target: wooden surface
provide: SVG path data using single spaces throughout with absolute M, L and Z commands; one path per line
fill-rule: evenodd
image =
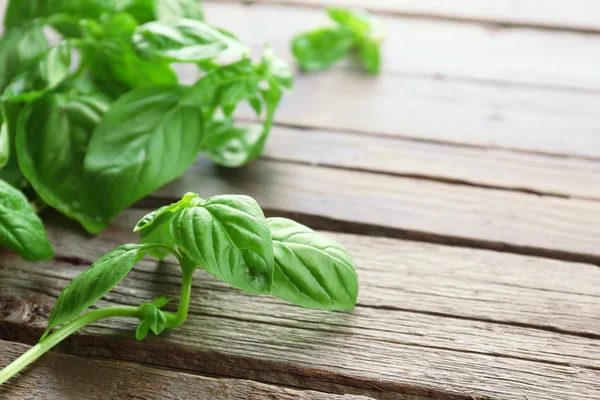
M 85 234 L 77 225 L 51 212 L 43 214 L 57 258 L 33 265 L 7 253 L 0 254 L 0 365 L 6 364 L 35 343 L 45 328 L 52 304 L 65 285 L 97 258 L 118 245 L 139 240 L 131 230 L 137 219 L 151 208 L 173 201 L 189 190 L 207 196 L 223 193 L 244 193 L 254 196 L 270 215 L 290 216 L 325 232 L 346 246 L 355 261 L 361 285 L 356 311 L 331 313 L 297 308 L 271 297 L 245 295 L 199 270 L 195 274 L 190 317 L 179 329 L 140 342 L 134 339 L 135 321 L 125 319 L 105 320 L 85 328 L 0 389 L 0 399 L 61 398 L 337 399 L 354 397 L 409 400 L 538 399 L 600 399 L 600 74 L 600 6 L 591 0 L 541 2 L 537 0 L 502 1 L 306 0 L 207 1 L 205 5 L 208 21 L 232 30 L 257 51 L 270 41 L 278 53 L 290 61 L 289 40 L 300 31 L 328 24 L 323 5 L 364 6 L 378 13 L 387 28 L 381 76 L 367 76 L 346 61 L 323 73 L 298 75 L 294 91 L 287 94 L 276 116 L 276 123 L 263 158 L 239 170 L 218 169 L 202 157 L 183 176 L 123 213 L 113 225 L 95 238 Z M 176 300 L 166 308 L 176 309 L 181 274 L 172 260 L 160 263 L 145 258 L 99 305 L 138 304 L 163 294 Z M 253 118 L 248 109 L 239 110 L 238 116 L 244 124 Z M 179 71 L 189 82 L 196 72 L 189 68 Z

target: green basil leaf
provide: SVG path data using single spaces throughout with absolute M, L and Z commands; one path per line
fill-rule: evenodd
M 86 65 L 100 81 L 105 82 L 117 81 L 131 88 L 162 84 L 176 84 L 178 80 L 177 76 L 166 61 L 158 60 L 147 60 L 142 58 L 137 54 L 130 37 L 134 34 L 137 23 L 128 13 L 120 13 L 102 19 L 101 24 L 91 25 L 90 29 L 99 33 L 90 34 L 91 36 L 83 50 Z
M 26 198 L 21 192 L 0 179 L 0 245 L 4 246 L 18 253 L 22 258 L 32 261 L 37 261 L 52 258 L 54 254 L 41 221 L 36 214 Z
M 41 97 L 48 92 L 54 89 L 64 81 L 69 75 L 69 70 L 71 63 L 71 47 L 68 41 L 64 41 L 53 47 L 41 56 L 37 63 L 32 64 L 16 76 L 6 88 L 0 97 L 1 101 L 22 102 L 29 102 Z
M 203 149 L 212 161 L 220 165 L 227 167 L 239 167 L 257 158 L 262 153 L 274 119 L 274 114 L 281 97 L 281 93 L 278 88 L 260 91 L 265 101 L 267 113 L 263 125 L 254 125 L 247 127 L 235 127 L 232 118 L 217 120 L 219 119 L 212 120 L 205 124 L 205 130 L 203 144 Z
M 188 192 L 178 201 L 167 206 L 160 207 L 160 208 L 147 214 L 139 220 L 134 229 L 134 232 L 157 227 L 154 226 L 155 222 L 159 223 L 163 214 L 172 214 L 181 209 L 184 208 L 195 205 L 200 200 L 197 194 Z
M 140 323 L 136 330 L 136 339 L 141 340 L 146 336 L 149 330 L 150 330 L 156 335 L 160 334 L 167 326 L 167 320 L 165 315 L 160 309 L 161 306 L 166 304 L 169 300 L 164 298 L 155 299 L 154 303 L 144 303 L 141 307 L 142 318 Z M 166 302 L 162 300 L 166 300 Z
M 200 0 L 154 0 L 155 4 L 155 12 L 157 20 L 168 21 L 183 18 L 193 19 L 201 21 L 204 19 Z
M 74 17 L 74 20 L 88 18 L 95 19 L 105 12 L 116 12 L 117 3 L 124 3 L 120 0 L 15 0 L 10 0 L 7 7 L 4 20 L 4 24 L 7 29 L 25 25 L 35 19 L 48 17 L 60 14 Z M 62 33 L 72 37 L 73 30 L 76 28 L 76 24 L 72 24 L 64 25 L 62 20 L 55 27 Z
M 235 287 L 251 293 L 269 293 L 272 285 L 273 269 L 273 248 L 269 230 L 265 223 L 264 215 L 255 200 L 249 197 L 228 195 L 212 197 L 201 201 L 195 205 L 177 211 L 172 222 L 171 229 L 175 242 L 183 255 L 212 274 Z
M 156 86 L 135 89 L 118 99 L 111 107 L 92 134 L 84 164 L 84 178 L 88 183 L 87 187 L 92 197 L 99 200 L 97 206 L 105 221 L 110 221 L 122 210 L 180 175 L 194 162 L 201 147 L 203 122 L 200 108 L 183 100 L 186 88 L 178 86 Z
M 333 240 L 312 230 L 305 226 L 285 218 L 267 218 L 267 224 L 272 233 L 275 258 L 275 269 L 272 294 L 291 303 L 305 307 L 332 310 L 350 310 L 355 307 L 358 291 L 358 279 L 350 256 L 342 246 Z
M 243 100 L 256 96 L 259 90 L 258 85 L 262 78 L 257 74 L 251 60 L 247 57 L 239 61 L 219 68 L 211 71 L 201 78 L 191 87 L 187 96 L 195 100 L 199 104 L 206 107 L 218 107 L 218 106 L 235 104 Z
M 8 159 L 5 165 L 0 171 L 0 178 L 12 186 L 20 189 L 27 186 L 27 182 L 19 167 L 18 162 L 16 148 L 16 141 L 17 125 L 20 113 L 22 108 L 21 104 L 15 103 L 5 103 L 2 105 L 3 125 L 7 128 L 9 146 Z
M 274 51 L 271 46 L 267 46 L 264 51 L 262 57 L 260 67 L 261 72 L 266 76 L 270 83 L 275 84 L 286 89 L 291 89 L 294 81 L 294 76 L 286 62 L 282 59 L 276 56 Z
M 98 233 L 107 225 L 107 221 L 103 220 L 85 189 L 86 181 L 83 176 L 84 159 L 92 132 L 108 108 L 108 104 L 89 97 L 60 94 L 54 94 L 29 104 L 24 110 L 19 122 L 17 138 L 17 150 L 19 162 L 23 173 L 36 191 L 47 204 L 69 217 L 79 221 L 88 232 Z
M 380 29 L 381 25 L 378 19 L 368 13 L 361 11 L 351 11 L 346 9 L 331 7 L 333 8 L 328 8 L 328 13 L 331 19 L 337 22 L 341 25 L 349 29 L 359 38 L 366 38 L 370 36 L 374 38 L 379 38 L 381 34 Z
M 190 19 L 179 19 L 166 22 L 158 21 L 145 24 L 137 28 L 132 38 L 138 52 L 155 56 L 173 62 L 189 62 L 193 63 L 225 56 L 238 56 L 248 52 L 248 48 L 235 40 L 202 22 Z
M 7 164 L 10 156 L 10 140 L 8 130 L 8 123 L 3 121 L 1 122 L 0 129 L 0 170 Z
M 345 9 L 335 8 L 329 8 L 328 11 L 330 17 L 344 27 L 350 30 L 354 34 L 358 48 L 358 57 L 361 64 L 365 69 L 371 73 L 376 74 L 380 71 L 380 53 L 379 46 L 383 38 L 380 21 L 373 16 L 365 12 L 359 11 L 350 11 Z
M 3 92 L 9 84 L 20 71 L 38 57 L 42 53 L 48 49 L 49 45 L 45 37 L 41 26 L 34 24 L 24 28 L 15 28 L 5 32 L 0 41 L 0 92 Z
M 113 289 L 130 271 L 136 263 L 140 261 L 151 246 L 135 244 L 125 244 L 99 258 L 90 268 L 79 275 L 61 292 L 51 312 L 47 328 L 40 341 L 44 339 L 53 328 L 73 319 Z
M 337 28 L 323 28 L 296 36 L 292 42 L 292 52 L 300 66 L 304 70 L 310 72 L 325 70 L 347 54 L 355 44 L 355 38 L 350 30 Z
M 360 43 L 358 53 L 359 59 L 363 67 L 369 72 L 373 74 L 378 74 L 380 71 L 381 58 L 380 53 L 379 44 L 371 40 L 365 40 Z

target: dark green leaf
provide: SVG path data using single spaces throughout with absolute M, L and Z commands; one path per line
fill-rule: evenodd
M 23 68 L 27 66 L 41 54 L 50 47 L 45 37 L 41 26 L 37 25 L 31 25 L 27 27 L 11 29 L 4 34 L 0 40 L 0 92 L 4 92 L 5 89 L 14 78 Z
M 71 47 L 68 41 L 63 41 L 58 45 L 50 49 L 39 58 L 39 60 L 23 70 L 12 80 L 0 97 L 1 101 L 22 102 L 28 102 L 41 97 L 48 92 L 54 89 L 64 81 L 69 75 L 69 70 L 71 63 Z
M 183 101 L 182 97 L 186 88 L 175 86 L 158 86 L 135 89 L 117 100 L 94 131 L 90 141 L 86 158 L 84 177 L 88 183 L 88 189 L 93 199 L 98 199 L 97 206 L 105 221 L 110 221 L 122 210 L 183 173 L 196 158 L 202 143 L 202 112 L 197 106 Z
M 238 41 L 223 34 L 218 30 L 213 28 L 202 22 L 190 19 L 179 19 L 167 22 L 160 21 L 147 23 L 137 28 L 133 37 L 136 48 L 142 54 L 155 56 L 173 62 L 198 62 L 209 59 L 228 56 L 239 56 L 248 51 L 247 47 L 243 45 Z
M 86 181 L 83 175 L 84 159 L 92 132 L 109 105 L 90 97 L 59 94 L 47 96 L 28 105 L 24 110 L 19 123 L 17 138 L 17 152 L 22 171 L 35 190 L 47 204 L 79 222 L 91 233 L 99 233 L 107 224 L 95 208 L 87 190 L 85 190 Z
M 46 330 L 40 341 L 44 339 L 53 328 L 73 319 L 113 289 L 129 272 L 135 264 L 141 260 L 150 246 L 144 245 L 127 244 L 119 247 L 98 259 L 90 268 L 79 275 L 65 288 L 59 296 L 52 310 Z
M 304 307 L 331 310 L 350 310 L 355 307 L 358 291 L 358 279 L 351 258 L 345 249 L 335 241 L 291 220 L 282 218 L 268 218 L 267 222 L 272 234 L 275 258 L 275 268 L 272 295 Z
M 97 79 L 104 82 L 118 81 L 130 88 L 162 84 L 176 84 L 178 80 L 177 76 L 166 61 L 142 59 L 136 52 L 130 39 L 138 23 L 128 14 L 122 13 L 102 19 L 102 24 L 91 28 L 99 31 L 94 39 L 90 39 L 83 49 L 86 63 Z
M 258 204 L 251 197 L 230 195 L 212 197 L 201 201 L 194 205 L 177 211 L 172 222 L 171 231 L 181 253 L 195 263 L 214 275 L 235 287 L 251 293 L 269 293 L 272 285 L 273 267 L 273 249 L 270 233 L 265 223 L 265 218 Z
M 348 53 L 355 43 L 354 35 L 349 30 L 336 27 L 337 28 L 323 28 L 296 36 L 292 42 L 292 51 L 301 68 L 306 71 L 312 72 L 324 70 L 328 68 Z
M 4 246 L 18 253 L 22 258 L 32 261 L 37 261 L 51 258 L 54 254 L 47 237 L 41 221 L 37 216 L 26 198 L 21 192 L 0 179 L 0 245 Z
M 203 20 L 203 14 L 201 4 L 201 0 L 154 0 L 155 4 L 155 12 L 157 20 L 165 21 L 176 20 L 182 18 L 194 19 L 201 21 Z

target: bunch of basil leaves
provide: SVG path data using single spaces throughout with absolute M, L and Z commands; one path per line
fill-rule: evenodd
M 6 10 L 4 35 L 0 40 L 1 127 L 0 132 L 0 244 L 31 260 L 51 258 L 53 253 L 42 224 L 28 199 L 37 199 L 75 220 L 91 233 L 98 233 L 125 208 L 182 174 L 203 150 L 215 163 L 229 167 L 240 166 L 256 158 L 262 151 L 283 91 L 292 87 L 293 74 L 268 47 L 257 64 L 248 55 L 249 49 L 230 33 L 205 24 L 199 0 L 10 0 Z M 264 121 L 260 126 L 235 126 L 232 115 L 237 105 L 245 100 Z M 175 63 L 191 63 L 197 66 L 200 78 L 192 85 L 181 84 L 173 68 Z M 59 34 L 60 39 L 49 43 L 46 33 L 49 29 Z

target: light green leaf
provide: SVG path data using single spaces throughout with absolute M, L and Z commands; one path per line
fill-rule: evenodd
M 4 246 L 17 253 L 24 259 L 32 261 L 37 261 L 52 258 L 54 255 L 41 221 L 37 216 L 26 198 L 21 192 L 0 179 L 0 245 Z
M 196 82 L 190 89 L 187 96 L 202 106 L 209 107 L 216 107 L 226 105 L 236 104 L 240 101 L 256 96 L 259 90 L 258 85 L 261 78 L 256 72 L 251 60 L 247 57 L 237 62 L 216 69 L 208 73 Z
M 91 197 L 98 200 L 96 205 L 105 221 L 110 221 L 122 210 L 182 174 L 196 158 L 201 146 L 203 121 L 201 110 L 194 104 L 186 103 L 183 97 L 186 88 L 178 86 L 156 86 L 136 89 L 119 98 L 111 107 L 93 133 L 84 164 L 84 176 Z
M 53 328 L 73 319 L 109 292 L 129 273 L 133 266 L 143 258 L 146 252 L 152 246 L 146 245 L 127 244 L 119 247 L 98 259 L 90 268 L 79 275 L 61 292 L 51 312 L 47 328 L 40 341 L 46 337 Z
M 267 46 L 264 51 L 261 59 L 260 72 L 265 75 L 271 84 L 275 84 L 286 89 L 291 89 L 294 81 L 294 75 L 285 61 L 281 58 L 277 57 L 272 47 Z
M 84 159 L 92 132 L 109 105 L 90 97 L 61 94 L 47 96 L 28 105 L 24 110 L 19 122 L 17 138 L 17 152 L 22 171 L 35 190 L 47 204 L 81 223 L 88 232 L 99 233 L 107 224 L 96 209 L 85 187 L 86 183 L 83 174 Z
M 168 299 L 163 297 L 157 299 L 152 303 L 144 303 L 141 307 L 141 315 L 142 313 L 141 321 L 136 330 L 136 339 L 140 340 L 144 339 L 150 329 L 155 335 L 160 334 L 167 326 L 167 318 L 159 308 L 168 303 Z
M 1 122 L 0 129 L 0 170 L 6 165 L 9 159 L 10 155 L 10 140 L 8 130 L 8 123 L 3 121 Z
M 331 310 L 350 310 L 355 307 L 358 291 L 358 280 L 351 258 L 343 246 L 331 239 L 314 231 L 307 227 L 291 220 L 283 218 L 267 218 L 267 224 L 272 234 L 275 258 L 275 268 L 272 295 L 304 307 Z
M 270 233 L 265 223 L 264 214 L 254 199 L 244 196 L 227 195 L 229 196 L 217 196 L 206 199 L 193 206 L 177 211 L 172 222 L 171 231 L 181 253 L 186 257 L 212 274 L 235 287 L 251 293 L 269 293 L 272 285 L 273 267 L 273 249 Z
M 68 41 L 64 41 L 50 49 L 41 56 L 38 61 L 27 67 L 14 78 L 6 88 L 0 97 L 1 101 L 22 102 L 29 102 L 41 97 L 61 84 L 69 75 L 69 70 L 71 63 L 71 47 Z
M 360 43 L 358 53 L 360 61 L 364 68 L 369 72 L 373 74 L 378 74 L 380 71 L 381 58 L 380 53 L 379 44 L 373 41 L 369 40 L 365 40 Z
M 165 21 L 176 20 L 182 18 L 194 19 L 200 21 L 204 20 L 201 3 L 201 0 L 154 0 L 155 4 L 155 12 L 157 20 Z
M 161 21 L 151 22 L 138 27 L 133 36 L 133 41 L 138 52 L 148 55 L 152 55 L 173 62 L 189 62 L 193 63 L 215 58 L 239 56 L 248 52 L 248 48 L 235 40 L 202 22 L 190 19 L 177 19 L 167 22 Z
M 272 125 L 275 111 L 280 100 L 281 94 L 278 88 L 270 88 L 272 89 L 260 91 L 266 105 L 266 116 L 263 125 L 253 125 L 245 127 L 235 127 L 232 118 L 210 120 L 205 126 L 205 132 L 203 144 L 203 149 L 211 159 L 211 160 L 220 165 L 228 167 L 239 167 L 257 158 L 262 153 Z
M 2 105 L 3 126 L 7 129 L 9 148 L 7 161 L 2 169 L 0 169 L 0 178 L 15 188 L 21 189 L 28 185 L 19 167 L 16 152 L 16 141 L 17 125 L 22 106 L 16 103 L 6 103 Z
M 304 70 L 310 72 L 315 72 L 327 69 L 344 56 L 351 50 L 355 43 L 355 38 L 351 31 L 337 27 L 333 28 L 323 28 L 313 31 L 301 34 L 295 37 L 292 42 L 292 52 L 300 66 Z
M 134 232 L 155 228 L 155 223 L 159 226 L 162 216 L 165 214 L 172 214 L 179 210 L 193 205 L 200 201 L 197 194 L 188 192 L 178 201 L 167 206 L 160 207 L 160 208 L 147 214 L 139 220 L 134 229 Z

